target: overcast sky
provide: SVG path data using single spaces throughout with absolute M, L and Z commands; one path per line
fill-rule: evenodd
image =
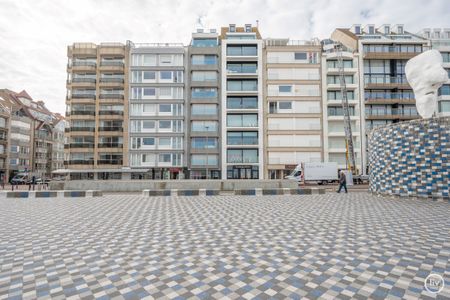
M 328 38 L 335 27 L 348 27 L 356 23 L 366 24 L 403 23 L 407 31 L 416 32 L 423 28 L 450 27 L 450 0 L 248 0 L 183 0 L 125 0 L 0 0 L 0 88 L 7 88 L 19 92 L 24 89 L 36 100 L 44 100 L 50 110 L 63 113 L 65 110 L 67 45 L 77 42 L 125 42 L 129 40 L 136 42 L 178 42 L 189 43 L 191 33 L 197 28 L 219 28 L 230 23 L 241 24 L 259 22 L 260 31 L 263 37 L 289 37 L 293 39 Z

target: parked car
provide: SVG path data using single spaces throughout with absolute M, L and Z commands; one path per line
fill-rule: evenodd
M 20 173 L 18 174 L 17 174 L 10 180 L 11 184 L 15 185 L 19 185 L 26 184 L 28 180 L 28 174 Z

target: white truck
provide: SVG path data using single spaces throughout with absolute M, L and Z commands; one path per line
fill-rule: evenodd
M 312 163 L 304 163 L 297 165 L 290 175 L 289 175 L 284 178 L 288 179 L 295 180 L 299 182 L 316 182 L 320 184 L 324 184 L 333 182 L 338 180 L 338 164 L 334 162 L 319 162 L 315 163 L 311 162 Z

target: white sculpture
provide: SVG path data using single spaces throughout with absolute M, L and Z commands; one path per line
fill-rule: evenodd
M 437 111 L 437 91 L 448 79 L 448 75 L 442 65 L 443 63 L 443 58 L 439 51 L 435 50 L 428 50 L 416 56 L 408 61 L 405 67 L 405 71 L 407 79 L 414 92 L 415 95 L 417 111 L 422 118 L 429 118 L 433 116 L 433 113 Z

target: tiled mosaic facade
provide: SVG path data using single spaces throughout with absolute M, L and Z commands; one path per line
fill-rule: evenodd
M 450 171 L 450 117 L 424 119 L 394 124 L 389 126 L 378 128 L 372 131 L 369 136 L 370 191 L 383 194 L 406 196 L 428 197 L 449 199 Z

